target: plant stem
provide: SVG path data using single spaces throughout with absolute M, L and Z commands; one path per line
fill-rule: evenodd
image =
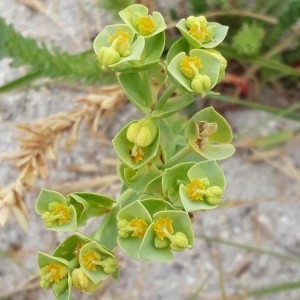
M 159 101 L 160 108 L 162 108 L 165 104 L 169 98 L 173 93 L 175 91 L 177 87 L 172 83 L 170 83 L 166 90 L 164 92 L 161 96 L 158 101 Z
M 182 158 L 191 152 L 192 149 L 190 145 L 188 143 L 186 146 L 179 151 L 169 160 L 167 162 L 164 167 L 165 168 L 171 167 L 171 166 L 175 164 Z

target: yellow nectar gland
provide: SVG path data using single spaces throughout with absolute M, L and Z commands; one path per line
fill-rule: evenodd
M 206 25 L 199 23 L 194 23 L 189 30 L 190 35 L 201 42 L 206 40 L 206 39 L 209 35 L 209 33 L 207 29 Z
M 126 56 L 131 52 L 127 53 L 129 50 L 129 33 L 125 31 L 124 31 L 120 28 L 118 28 L 116 33 L 115 34 L 110 36 L 108 40 L 108 41 L 112 43 L 112 46 L 119 54 L 123 56 Z
M 133 231 L 131 235 L 132 237 L 136 237 L 141 238 L 143 237 L 147 229 L 148 225 L 143 219 L 134 218 L 129 222 L 130 226 L 131 228 L 132 226 Z
M 203 200 L 203 196 L 206 188 L 207 188 L 207 185 L 200 179 L 194 179 L 186 186 L 188 197 L 192 200 Z
M 141 147 L 138 148 L 134 151 L 130 151 L 130 159 L 136 163 L 138 164 L 139 162 L 143 160 L 144 154 L 144 153 Z
M 185 76 L 191 79 L 192 78 L 197 75 L 199 69 L 203 67 L 201 61 L 198 57 L 194 56 L 187 56 L 181 61 L 180 65 L 180 69 Z
M 140 17 L 137 22 L 137 27 L 141 35 L 145 36 L 149 35 L 153 33 L 156 27 L 155 22 L 154 22 L 152 17 L 150 16 L 142 16 L 144 17 Z
M 93 250 L 89 250 L 83 255 L 82 260 L 83 265 L 87 268 L 86 269 L 94 271 L 96 270 L 98 263 L 101 260 L 102 256 L 102 255 L 97 252 Z
M 59 203 L 55 206 L 54 210 L 50 213 L 53 215 L 57 218 L 59 226 L 60 225 L 65 224 L 69 222 L 71 218 L 71 211 L 70 207 L 64 204 Z
M 65 277 L 67 273 L 67 269 L 66 266 L 63 265 L 58 263 L 52 262 L 44 268 L 45 273 L 48 281 L 51 282 L 59 282 Z
M 163 240 L 168 234 L 170 235 L 174 233 L 174 230 L 172 226 L 172 219 L 168 217 L 164 218 L 158 218 L 155 222 L 153 226 L 153 230 L 155 231 L 157 237 L 161 240 Z

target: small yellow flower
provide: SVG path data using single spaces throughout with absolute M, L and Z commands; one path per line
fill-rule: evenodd
M 82 257 L 82 262 L 85 267 L 89 270 L 95 271 L 99 261 L 102 259 L 102 255 L 97 252 L 93 250 L 88 250 Z
M 155 23 L 152 16 L 142 16 L 144 17 L 140 17 L 137 22 L 137 27 L 141 35 L 146 36 L 152 34 L 156 28 L 156 24 Z
M 126 56 L 130 55 L 130 51 L 129 34 L 128 32 L 124 31 L 120 28 L 118 28 L 117 32 L 109 37 L 108 41 L 112 43 L 111 47 L 112 46 L 121 56 Z
M 61 264 L 55 262 L 51 262 L 50 264 L 43 268 L 44 274 L 44 275 L 50 283 L 51 282 L 60 282 L 67 274 L 67 267 Z
M 194 179 L 186 186 L 188 197 L 192 200 L 203 200 L 203 197 L 205 193 L 205 191 L 209 184 L 207 178 L 203 178 L 201 179 Z
M 161 240 L 162 240 L 166 237 L 172 235 L 174 232 L 174 230 L 172 226 L 172 219 L 168 217 L 164 218 L 158 218 L 155 222 L 153 226 L 153 230 L 155 231 L 157 237 Z
M 53 215 L 57 218 L 59 226 L 60 225 L 65 224 L 69 222 L 71 218 L 71 211 L 70 207 L 64 204 L 58 203 L 55 207 L 55 208 L 52 212 Z
M 189 30 L 190 35 L 196 39 L 201 42 L 205 41 L 206 39 L 209 35 L 209 33 L 205 24 L 203 23 L 199 23 L 197 22 L 193 24 Z
M 147 229 L 148 225 L 143 219 L 133 218 L 129 223 L 130 226 L 132 227 L 133 231 L 131 235 L 131 236 L 141 238 L 143 237 Z
M 201 62 L 200 58 L 199 58 L 195 56 L 187 56 L 181 61 L 180 65 L 180 69 L 185 76 L 190 79 L 191 79 L 197 75 L 198 74 L 198 70 L 202 68 L 203 67 Z
M 139 162 L 143 160 L 144 154 L 144 152 L 142 148 L 138 147 L 137 149 L 132 149 L 134 150 L 130 151 L 130 159 L 136 163 L 138 164 Z

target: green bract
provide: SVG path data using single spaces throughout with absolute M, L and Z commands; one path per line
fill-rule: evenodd
M 207 159 L 216 160 L 224 159 L 232 155 L 235 151 L 234 147 L 230 143 L 232 140 L 232 132 L 230 126 L 224 118 L 211 107 L 209 107 L 197 113 L 188 121 L 185 133 L 186 138 L 195 151 Z
M 107 68 L 108 67 L 113 68 L 116 70 L 129 68 L 130 66 L 129 62 L 139 61 L 144 48 L 145 42 L 144 37 L 139 37 L 133 42 L 135 34 L 133 29 L 129 26 L 124 24 L 117 24 L 115 25 L 110 25 L 106 26 L 102 32 L 98 35 L 94 41 L 93 47 L 103 68 Z
M 151 144 L 145 147 L 141 147 L 131 142 L 127 138 L 127 133 L 128 129 L 131 124 L 135 123 L 135 121 L 129 124 L 122 129 L 121 130 L 112 141 L 116 152 L 121 160 L 127 165 L 133 169 L 136 169 L 144 165 L 148 162 L 153 158 L 154 158 L 157 153 L 159 145 L 160 136 L 158 128 L 155 138 Z
M 190 219 L 188 213 L 181 211 L 166 210 L 157 212 L 153 216 L 153 222 L 148 228 L 142 243 L 140 251 L 140 258 L 144 260 L 165 261 L 169 261 L 173 259 L 172 249 L 171 244 L 172 244 L 171 237 L 168 238 L 166 234 L 161 232 L 161 228 L 163 228 L 166 222 L 167 231 L 170 236 L 174 236 L 176 233 L 180 232 L 184 234 L 187 239 L 187 243 L 186 248 L 191 248 L 194 241 L 194 237 Z M 168 223 L 169 223 L 171 228 L 168 228 Z
M 222 170 L 215 161 L 205 161 L 197 164 L 191 167 L 187 173 L 187 175 L 189 182 L 181 184 L 179 189 L 180 193 L 181 201 L 184 208 L 187 212 L 199 210 L 203 210 L 215 208 L 218 203 L 214 198 L 212 203 L 210 200 L 211 194 L 206 191 L 212 187 L 218 187 L 221 192 L 218 196 L 220 201 L 223 197 L 223 192 L 225 188 L 226 184 L 225 177 Z
M 77 229 L 77 213 L 73 205 L 70 204 L 69 200 L 59 193 L 58 192 L 42 189 L 38 197 L 36 205 L 36 210 L 38 214 L 42 217 L 46 226 L 47 227 L 57 231 L 73 231 Z
M 228 30 L 228 26 L 224 26 L 214 22 L 207 22 L 206 26 L 205 27 L 207 31 L 207 33 L 206 37 L 198 37 L 197 39 L 197 31 L 195 35 L 191 34 L 191 28 L 186 27 L 186 19 L 181 19 L 177 24 L 176 26 L 184 37 L 193 48 L 213 48 L 220 44 L 224 39 L 226 36 Z M 200 29 L 200 36 L 202 35 Z M 196 27 L 196 24 L 193 25 Z
M 140 201 L 135 201 L 121 210 L 120 211 L 117 216 L 118 226 L 119 229 L 118 234 L 118 244 L 120 247 L 126 254 L 135 259 L 139 258 L 139 250 L 143 240 L 146 231 L 152 220 L 151 216 L 147 210 Z
M 213 55 L 203 50 L 199 49 L 195 49 L 190 51 L 188 57 L 184 51 L 176 55 L 171 61 L 168 67 L 168 71 L 175 84 L 179 85 L 182 88 L 191 93 L 199 93 L 198 90 L 193 89 L 192 82 L 194 77 L 198 75 L 205 76 L 209 78 L 210 82 L 206 85 L 204 90 L 199 94 L 211 94 L 210 90 L 215 87 L 217 83 L 219 78 L 220 68 L 220 61 Z M 190 66 L 189 59 L 195 59 L 200 65 L 200 66 L 195 73 L 191 74 L 191 78 L 189 78 L 184 74 L 183 70 L 185 69 L 190 70 Z
M 92 241 L 82 246 L 80 250 L 79 257 L 79 262 L 81 267 L 83 271 L 87 276 L 93 283 L 98 284 L 107 278 L 112 275 L 114 278 L 118 278 L 118 269 L 119 267 L 115 258 L 113 254 L 107 250 L 98 243 L 96 241 Z
M 118 81 L 128 99 L 143 115 L 139 120 L 131 121 L 122 128 L 111 141 L 119 160 L 117 173 L 122 185 L 116 199 L 104 195 L 83 191 L 70 193 L 66 197 L 54 191 L 42 189 L 37 199 L 36 210 L 48 228 L 64 231 L 75 231 L 93 217 L 102 217 L 96 230 L 88 235 L 77 233 L 69 236 L 57 246 L 52 255 L 39 253 L 38 258 L 42 288 L 52 288 L 57 299 L 69 300 L 72 287 L 84 292 L 94 292 L 105 279 L 112 277 L 117 279 L 120 267 L 113 253 L 114 249 L 118 247 L 131 258 L 138 260 L 169 261 L 174 258 L 174 252 L 180 252 L 193 247 L 194 235 L 189 212 L 206 210 L 216 208 L 223 199 L 226 183 L 222 169 L 217 165 L 216 160 L 227 158 L 235 152 L 232 143 L 232 131 L 226 120 L 211 107 L 195 112 L 197 106 L 194 102 L 198 93 L 203 96 L 217 94 L 211 90 L 224 78 L 227 62 L 220 52 L 214 49 L 225 37 L 228 27 L 208 21 L 202 16 L 193 16 L 180 20 L 177 26 L 183 36 L 170 45 L 165 57 L 165 31 L 167 27 L 162 15 L 158 11 L 148 15 L 148 8 L 139 4 L 134 4 L 121 11 L 120 16 L 125 24 L 107 25 L 94 41 L 94 49 L 101 67 L 116 72 Z M 179 114 L 185 107 L 189 114 Z
M 120 16 L 125 23 L 132 26 L 136 33 L 145 37 L 146 38 L 150 38 L 164 31 L 167 27 L 163 17 L 159 12 L 155 12 L 154 11 L 152 15 L 148 15 L 148 8 L 142 5 L 138 4 L 134 4 L 119 12 Z
M 39 267 L 40 278 L 40 284 L 42 288 L 48 288 L 52 287 L 54 293 L 57 298 L 62 299 L 70 299 L 71 284 L 70 275 L 68 272 L 68 265 L 69 265 L 68 261 L 62 258 L 53 256 L 40 252 L 38 254 L 38 258 L 37 262 Z

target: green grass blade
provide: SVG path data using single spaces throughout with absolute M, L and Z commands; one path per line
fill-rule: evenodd
M 212 98 L 226 103 L 237 104 L 239 105 L 248 107 L 252 109 L 256 109 L 262 111 L 268 112 L 275 115 L 279 117 L 284 117 L 292 120 L 299 121 L 300 121 L 300 113 L 294 112 L 296 109 L 300 108 L 300 103 L 295 103 L 287 108 L 288 109 L 277 108 L 253 102 L 251 99 L 245 99 L 241 100 L 241 99 L 229 96 L 221 95 L 216 95 L 214 96 L 209 96 Z
M 259 248 L 246 245 L 229 241 L 223 239 L 205 236 L 206 235 L 198 235 L 197 237 L 209 242 L 218 243 L 237 248 L 246 251 L 254 253 L 260 255 L 266 255 L 281 259 L 292 261 L 298 263 L 300 263 L 300 257 L 292 256 L 287 255 Z
M 31 82 L 41 76 L 42 72 L 40 71 L 34 71 L 36 72 L 31 72 L 15 80 L 8 82 L 8 83 L 1 86 L 0 87 L 0 93 L 3 93 L 8 92 L 17 88 L 19 88 L 30 83 Z
M 297 282 L 290 282 L 278 284 L 266 287 L 264 287 L 259 289 L 251 290 L 247 292 L 248 296 L 258 297 L 262 297 L 266 295 L 284 292 L 296 289 L 300 289 L 300 281 L 295 281 Z

